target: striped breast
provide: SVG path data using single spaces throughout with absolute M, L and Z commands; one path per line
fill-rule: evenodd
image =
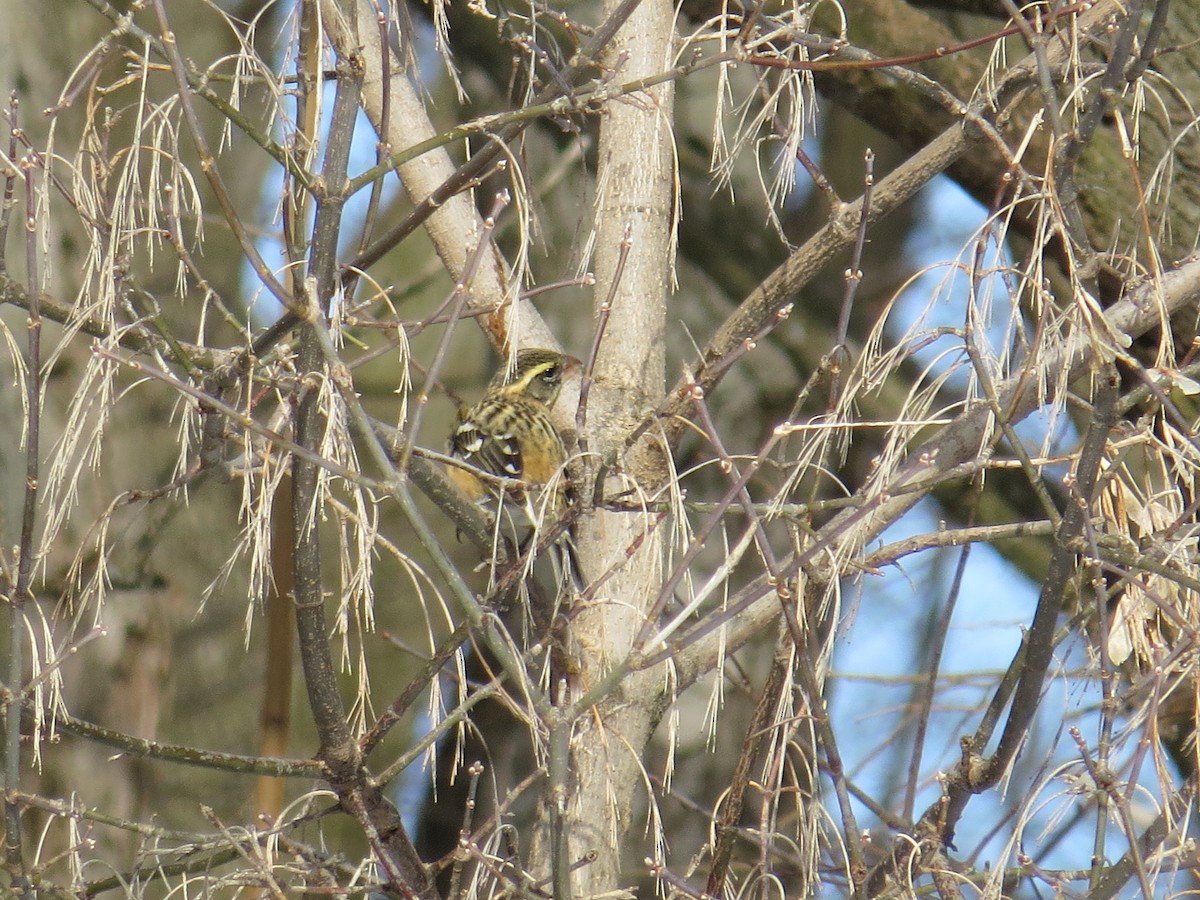
M 515 478 L 535 484 L 543 484 L 550 480 L 566 459 L 566 453 L 561 438 L 551 422 L 545 406 L 538 402 L 518 395 L 489 396 L 461 414 L 450 443 L 451 455 L 494 475 Z

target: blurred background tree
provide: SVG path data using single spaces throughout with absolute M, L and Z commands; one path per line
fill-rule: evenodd
M 8 86 L 1 218 L 0 585 L 5 601 L 5 888 L 17 896 L 488 895 L 717 895 L 1166 896 L 1195 888 L 1188 822 L 1197 779 L 1195 327 L 1200 3 L 862 0 L 842 3 L 461 3 L 0 0 L 0 85 Z M 441 454 L 458 405 L 473 402 L 519 347 L 560 347 L 583 362 L 554 411 L 571 448 L 572 509 L 514 530 L 451 490 Z

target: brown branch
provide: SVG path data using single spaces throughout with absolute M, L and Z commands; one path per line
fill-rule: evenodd
M 26 869 L 20 809 L 13 798 L 20 786 L 21 766 L 21 723 L 20 706 L 25 676 L 25 644 L 27 636 L 26 603 L 33 599 L 31 585 L 38 552 L 35 545 L 40 479 L 41 427 L 43 388 L 41 341 L 42 322 L 37 287 L 42 277 L 38 245 L 41 218 L 38 214 L 36 166 L 28 158 L 21 163 L 25 200 L 25 225 L 26 271 L 35 288 L 31 294 L 23 365 L 24 373 L 25 440 L 26 462 L 16 581 L 9 591 L 7 586 L 9 657 L 5 679 L 7 691 L 4 720 L 5 849 L 6 865 L 11 874 L 13 890 L 22 897 L 32 898 L 35 894 Z
M 909 868 L 915 854 L 926 855 L 953 843 L 954 830 L 971 797 L 993 787 L 1006 774 L 1026 739 L 1030 725 L 1040 705 L 1041 694 L 1052 657 L 1056 628 L 1069 581 L 1076 569 L 1076 553 L 1072 543 L 1081 536 L 1088 519 L 1107 438 L 1114 423 L 1114 408 L 1117 395 L 1117 376 L 1113 366 L 1100 374 L 1092 419 L 1084 439 L 1075 474 L 1075 486 L 1056 535 L 1055 546 L 1034 616 L 1020 649 L 1020 673 L 1012 695 L 1010 711 L 995 752 L 986 759 L 981 756 L 988 737 L 979 733 L 963 743 L 963 760 L 949 777 L 943 797 L 925 812 L 914 829 L 914 834 L 924 834 L 938 842 L 931 846 L 903 835 L 891 855 L 873 870 L 867 885 L 870 896 L 877 895 L 894 875 Z
M 52 723 L 54 727 L 94 742 L 113 747 L 132 758 L 145 758 L 180 764 L 220 770 L 239 774 L 310 779 L 321 776 L 322 764 L 314 760 L 273 758 L 200 749 L 192 746 L 171 744 L 143 738 L 118 731 L 63 713 L 53 713 Z M 32 727 L 33 719 L 32 701 L 27 701 L 24 717 L 28 726 Z
M 299 650 L 310 707 L 320 743 L 318 757 L 327 765 L 326 777 L 344 807 L 358 819 L 390 887 L 406 897 L 433 898 L 433 884 L 395 810 L 377 786 L 372 785 L 362 762 L 362 753 L 351 732 L 337 682 L 325 612 L 320 545 L 320 511 L 324 502 L 318 467 L 304 457 L 292 457 L 292 512 L 295 615 Z M 337 250 L 348 186 L 347 169 L 362 80 L 362 61 L 352 54 L 338 58 L 338 77 L 316 212 L 308 273 L 317 290 L 302 313 L 309 325 L 302 333 L 296 367 L 309 382 L 296 407 L 295 443 L 312 450 L 320 446 L 326 422 L 319 405 L 320 392 L 317 387 L 329 367 L 340 365 L 338 359 L 326 360 L 326 324 L 337 283 Z
M 711 338 L 698 363 L 691 367 L 689 375 L 708 395 L 728 369 L 723 360 L 769 323 L 779 310 L 793 303 L 801 290 L 836 254 L 850 248 L 856 240 L 861 223 L 873 224 L 915 195 L 917 191 L 969 150 L 976 139 L 968 128 L 957 124 L 900 165 L 873 188 L 870 208 L 864 211 L 862 199 L 843 205 L 831 221 L 800 247 L 747 297 Z M 683 423 L 690 413 L 687 382 L 681 379 L 672 390 L 659 414 L 669 443 L 674 447 L 683 435 Z
M 975 38 L 952 45 L 938 47 L 907 55 L 868 60 L 855 59 L 847 60 L 838 59 L 836 52 L 829 58 L 814 60 L 755 55 L 750 55 L 746 61 L 751 64 L 763 67 L 816 72 L 868 70 L 905 67 L 962 53 L 966 51 L 997 42 L 1007 37 L 1021 33 L 1021 26 L 1014 24 Z M 1054 17 L 1071 16 L 1088 10 L 1091 6 L 1090 2 L 1080 2 L 1054 11 Z M 1051 16 L 1047 15 L 1042 18 L 1048 22 Z
M 909 452 L 908 461 L 883 485 L 864 488 L 855 496 L 855 502 L 820 529 L 806 549 L 783 563 L 785 569 L 811 565 L 837 546 L 852 527 L 859 529 L 854 538 L 867 543 L 921 499 L 933 486 L 977 457 L 984 435 L 989 433 L 992 413 L 987 404 L 972 405 L 930 439 Z M 672 656 L 682 683 L 689 683 L 714 663 L 722 649 L 739 646 L 759 631 L 778 610 L 774 605 L 760 602 L 775 589 L 761 576 L 732 597 L 723 613 L 733 625 L 723 637 L 709 636 L 700 644 L 695 640 L 711 630 L 708 622 L 697 625 L 674 641 L 671 647 L 642 661 L 649 666 L 667 655 Z M 1170 314 L 1200 297 L 1200 256 L 1191 256 L 1163 274 L 1161 279 L 1145 282 L 1104 313 L 1103 326 L 1106 333 L 1134 338 L 1159 325 L 1162 310 Z M 1053 348 L 1040 361 L 1036 371 L 1063 373 L 1064 379 L 1046 379 L 1047 393 L 1040 394 L 1032 388 L 1040 379 L 1022 374 L 997 385 L 996 392 L 1012 423 L 1019 422 L 1044 403 L 1056 401 L 1055 383 L 1066 383 L 1082 374 L 1093 358 L 1092 338 L 1079 334 Z

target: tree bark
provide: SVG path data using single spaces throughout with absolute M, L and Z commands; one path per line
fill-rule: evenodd
M 611 309 L 598 350 L 583 439 L 596 460 L 612 460 L 647 409 L 654 407 L 663 396 L 665 375 L 664 340 L 666 302 L 672 279 L 674 224 L 673 84 L 667 82 L 626 102 L 612 105 L 602 122 L 599 151 L 594 260 L 596 312 L 611 299 Z M 594 854 L 594 860 L 573 870 L 571 896 L 589 896 L 617 889 L 622 884 L 621 837 L 632 828 L 635 802 L 646 780 L 642 754 L 662 713 L 664 678 L 660 668 L 625 678 L 593 708 L 581 710 L 571 727 L 569 768 L 558 810 L 545 809 L 531 866 L 535 872 L 552 870 L 551 815 L 561 815 L 569 863 Z M 575 538 L 586 584 L 617 565 L 618 569 L 596 596 L 576 608 L 567 647 L 571 663 L 569 697 L 580 698 L 626 657 L 662 582 L 663 547 L 650 515 L 590 511 L 579 524 Z M 624 81 L 661 72 L 670 67 L 674 50 L 673 7 L 667 0 L 642 2 L 607 52 L 602 66 Z M 619 477 L 610 477 L 605 491 L 653 491 L 666 482 L 667 470 L 661 446 L 651 439 L 637 444 L 618 462 Z M 603 7 L 607 16 L 620 4 L 610 0 Z

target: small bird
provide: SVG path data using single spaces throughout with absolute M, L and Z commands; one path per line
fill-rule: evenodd
M 510 377 L 503 369 L 492 379 L 483 398 L 471 407 L 460 409 L 449 443 L 449 455 L 489 474 L 522 482 L 512 493 L 523 497 L 522 485 L 544 485 L 556 476 L 568 456 L 563 439 L 551 420 L 550 411 L 559 394 L 565 376 L 579 369 L 581 364 L 577 359 L 549 349 L 525 349 L 518 352 L 515 367 Z M 468 470 L 457 467 L 448 467 L 449 476 L 465 494 L 475 500 L 496 495 L 497 491 Z

